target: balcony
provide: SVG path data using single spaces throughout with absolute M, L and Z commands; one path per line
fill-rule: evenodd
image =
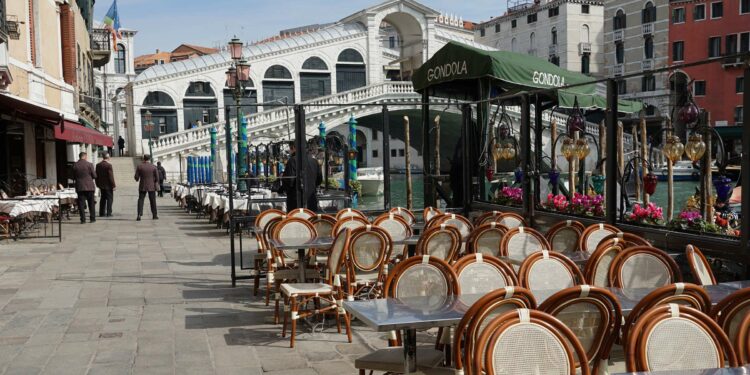
M 582 42 L 580 43 L 579 44 L 579 55 L 587 54 L 591 54 L 591 52 L 592 48 L 591 43 L 586 42 Z
M 105 65 L 110 61 L 111 53 L 111 41 L 112 35 L 108 30 L 102 29 L 93 29 L 90 35 L 91 45 L 91 50 L 93 58 L 93 64 L 95 68 L 101 67 Z
M 617 64 L 613 66 L 613 73 L 611 73 L 615 76 L 620 76 L 624 75 L 624 64 Z
M 653 59 L 644 59 L 643 61 L 642 59 L 641 66 L 642 70 L 645 71 L 652 70 L 654 66 L 654 62 Z
M 619 30 L 614 30 L 613 34 L 614 42 L 624 41 L 624 29 L 617 29 Z
M 554 56 L 558 54 L 558 45 L 556 44 L 552 44 L 550 45 L 549 46 L 549 56 Z
M 645 36 L 652 35 L 654 31 L 654 24 L 652 23 L 645 23 L 643 24 L 642 25 L 642 32 L 643 36 Z
M 742 67 L 744 63 L 743 59 L 740 57 L 726 57 L 722 59 L 722 67 L 725 68 Z
M 79 92 L 79 115 L 87 120 L 93 124 L 98 124 L 101 117 L 101 99 L 93 97 L 89 93 Z

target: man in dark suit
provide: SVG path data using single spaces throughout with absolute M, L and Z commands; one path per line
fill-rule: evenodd
M 96 186 L 100 189 L 99 216 L 102 217 L 104 216 L 111 217 L 112 213 L 113 193 L 116 187 L 114 178 L 112 165 L 109 163 L 110 157 L 109 153 L 104 153 L 102 161 L 96 165 Z
M 73 176 L 75 180 L 75 187 L 78 197 L 77 201 L 81 224 L 86 223 L 85 214 L 86 205 L 88 206 L 90 217 L 90 223 L 96 222 L 95 210 L 94 193 L 96 189 L 94 181 L 97 176 L 93 164 L 87 161 L 87 153 L 82 151 L 79 155 L 79 160 L 73 165 Z
M 164 182 L 166 179 L 166 171 L 162 165 L 161 166 L 161 162 L 157 162 L 157 168 L 159 179 L 159 191 L 158 195 L 159 197 L 163 197 L 164 189 Z
M 125 141 L 123 137 L 121 135 L 118 140 L 119 156 L 121 156 L 121 158 L 124 154 L 125 145 Z
M 137 221 L 140 221 L 143 213 L 144 198 L 148 192 L 149 201 L 154 221 L 158 219 L 156 201 L 156 196 L 157 185 L 159 178 L 157 169 L 154 165 L 150 163 L 150 159 L 149 155 L 143 155 L 143 162 L 137 167 L 134 179 L 139 182 L 139 188 L 138 211 Z
M 304 183 L 306 187 L 308 195 L 306 208 L 318 212 L 319 210 L 317 196 L 317 188 L 322 182 L 322 177 L 319 164 L 311 155 L 307 154 L 304 159 L 306 168 L 302 183 Z M 297 200 L 297 189 L 298 179 L 282 179 L 282 189 L 286 194 L 286 198 L 287 212 L 292 210 L 302 205 Z M 283 174 L 283 177 L 296 177 L 297 172 L 296 149 L 294 142 L 290 142 L 290 157 Z

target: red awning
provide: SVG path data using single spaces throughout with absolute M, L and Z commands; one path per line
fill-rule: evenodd
M 40 105 L 26 99 L 3 94 L 0 94 L 0 112 L 11 114 L 13 116 L 19 116 L 23 118 L 28 119 L 45 124 L 49 126 L 59 124 L 62 118 L 62 114 L 57 110 Z
M 76 143 L 82 143 L 94 145 L 99 145 L 107 147 L 113 147 L 113 140 L 111 136 L 103 134 L 96 130 L 88 128 L 77 123 L 65 120 L 62 125 L 55 126 L 55 139 Z

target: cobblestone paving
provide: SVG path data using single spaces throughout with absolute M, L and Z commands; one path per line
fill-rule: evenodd
M 297 348 L 288 349 L 289 341 L 280 337 L 281 325 L 268 324 L 274 312 L 257 297 L 253 297 L 248 282 L 232 289 L 229 279 L 228 237 L 224 231 L 179 209 L 171 198 L 159 198 L 160 221 L 152 221 L 149 214 L 140 222 L 135 221 L 136 188 L 123 186 L 115 192 L 115 215 L 111 218 L 99 218 L 96 223 L 81 225 L 75 217 L 63 224 L 63 241 L 32 239 L 0 242 L 0 373 L 7 374 L 303 374 L 354 374 L 353 358 L 385 344 L 382 336 L 355 323 L 354 343 L 350 344 L 331 325 L 322 333 L 311 333 L 308 327 L 301 325 Z

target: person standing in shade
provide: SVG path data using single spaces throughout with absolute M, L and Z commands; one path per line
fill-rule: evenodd
M 286 194 L 286 210 L 290 211 L 301 206 L 301 202 L 297 202 L 297 187 L 300 182 L 296 177 L 297 173 L 296 148 L 294 142 L 290 142 L 289 146 L 290 150 L 290 156 L 285 169 L 283 173 L 283 177 L 289 177 L 282 180 L 282 189 Z M 317 188 L 322 182 L 322 177 L 319 164 L 309 153 L 303 160 L 305 160 L 306 173 L 301 182 L 306 185 L 308 194 L 306 208 L 315 212 L 319 211 L 317 196 Z
M 102 217 L 111 217 L 112 213 L 113 193 L 116 187 L 112 166 L 109 161 L 111 156 L 107 153 L 104 153 L 102 157 L 103 160 L 96 165 L 96 186 L 100 189 L 99 216 Z
M 95 209 L 94 193 L 96 189 L 94 181 L 97 177 L 93 164 L 87 161 L 87 153 L 82 151 L 79 155 L 79 160 L 73 165 L 73 176 L 75 180 L 75 187 L 77 195 L 77 201 L 81 224 L 86 224 L 85 214 L 86 206 L 88 206 L 90 217 L 90 223 L 96 222 Z
M 149 202 L 154 221 L 158 219 L 156 201 L 156 188 L 159 178 L 157 169 L 150 161 L 149 155 L 143 155 L 143 162 L 137 167 L 134 179 L 139 182 L 139 195 L 137 211 L 137 221 L 140 221 L 143 213 L 143 205 L 146 194 L 148 194 Z
M 164 189 L 164 182 L 166 179 L 166 172 L 164 168 L 162 167 L 161 162 L 157 162 L 157 168 L 159 180 L 159 191 L 158 195 L 159 197 L 163 197 Z
M 117 143 L 118 143 L 119 152 L 119 156 L 122 157 L 124 154 L 125 145 L 125 141 L 123 137 L 121 136 L 120 135 Z

